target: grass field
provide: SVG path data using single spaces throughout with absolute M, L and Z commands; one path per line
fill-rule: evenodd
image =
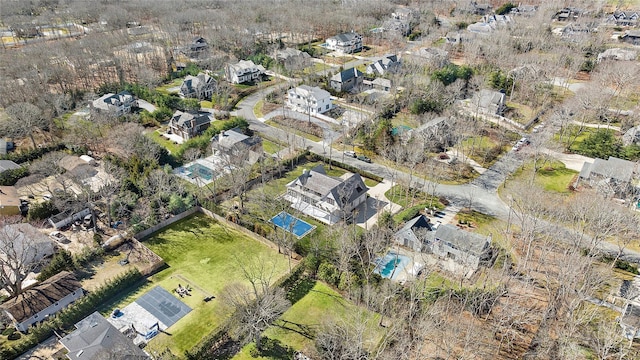
M 578 172 L 566 168 L 564 164 L 561 162 L 553 160 L 542 166 L 535 175 L 534 183 L 546 191 L 564 194 L 570 194 L 569 186 L 572 181 Z M 533 164 L 528 162 L 514 174 L 514 178 L 526 180 L 533 178 Z
M 154 286 L 159 285 L 172 293 L 179 283 L 185 287 L 188 283 L 193 289 L 192 296 L 180 299 L 193 309 L 189 314 L 167 330 L 171 335 L 162 333 L 149 343 L 148 349 L 152 351 L 161 351 L 167 347 L 176 355 L 181 356 L 187 350 L 191 348 L 226 319 L 228 314 L 218 298 L 206 303 L 203 298 L 210 294 L 217 297 L 226 285 L 236 282 L 246 282 L 240 274 L 239 263 L 246 264 L 259 259 L 268 259 L 273 262 L 274 275 L 272 281 L 276 280 L 288 271 L 288 260 L 265 245 L 243 234 L 229 228 L 203 215 L 198 214 L 170 226 L 145 241 L 146 245 L 164 259 L 168 267 L 150 278 L 148 283 L 126 297 L 109 309 L 103 309 L 105 314 L 116 307 L 121 308 L 131 302 Z
M 152 139 L 157 143 L 168 150 L 171 154 L 176 154 L 180 146 L 180 145 L 174 143 L 161 135 L 160 130 L 156 130 L 158 131 L 151 131 L 146 134 L 146 135 Z
M 264 332 L 263 336 L 277 342 L 283 348 L 288 347 L 295 351 L 300 351 L 314 346 L 314 337 L 321 324 L 330 319 L 341 319 L 348 322 L 354 313 L 361 319 L 368 320 L 368 329 L 363 340 L 369 349 L 373 349 L 382 337 L 384 329 L 378 326 L 379 315 L 360 308 L 344 299 L 341 295 L 322 282 L 317 282 L 308 294 L 295 304 L 276 321 L 274 325 Z M 243 348 L 241 352 L 235 356 L 233 360 L 268 359 L 280 359 L 287 358 L 286 353 L 274 351 L 267 355 L 255 358 L 250 355 L 250 350 L 256 345 L 250 344 Z
M 162 93 L 167 94 L 169 93 L 169 88 L 175 87 L 181 85 L 184 79 L 182 78 L 177 78 L 167 84 L 165 84 L 156 88 L 156 90 Z
M 283 149 L 283 148 L 280 144 L 273 142 L 269 140 L 263 139 L 262 144 L 264 152 L 268 153 L 269 154 L 274 154 L 279 151 Z
M 265 124 L 291 132 L 292 131 L 297 135 L 305 138 L 314 142 L 318 142 L 322 140 L 320 137 L 301 131 L 297 129 L 292 129 L 279 124 L 272 120 L 266 120 Z

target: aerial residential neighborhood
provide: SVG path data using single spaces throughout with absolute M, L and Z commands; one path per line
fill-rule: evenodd
M 610 1 L 332 0 L 102 1 L 0 0 L 0 335 L 0 359 L 235 359 L 408 359 L 640 359 L 640 29 L 638 0 Z

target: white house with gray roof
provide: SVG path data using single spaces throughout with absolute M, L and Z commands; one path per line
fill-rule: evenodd
M 109 93 L 102 96 L 91 103 L 94 110 L 111 114 L 118 116 L 121 116 L 127 113 L 131 112 L 132 107 L 137 106 L 135 99 L 132 94 L 126 91 L 124 91 L 117 94 Z
M 338 52 L 348 54 L 360 51 L 362 50 L 362 37 L 360 34 L 353 32 L 340 34 L 326 39 L 326 45 L 327 49 Z
M 262 77 L 265 73 L 265 68 L 261 65 L 256 65 L 253 61 L 249 60 L 242 60 L 237 63 L 233 64 L 230 63 L 226 65 L 225 70 L 225 77 L 227 81 L 234 84 L 238 84 L 250 82 L 258 82 L 262 80 Z
M 62 338 L 58 341 L 68 350 L 67 357 L 71 360 L 83 360 L 116 359 L 135 360 L 150 359 L 149 355 L 147 354 L 101 315 L 97 311 L 75 324 L 76 330 Z
M 639 168 L 637 163 L 630 161 L 613 157 L 610 157 L 606 160 L 597 158 L 592 162 L 585 162 L 582 168 L 575 185 L 585 184 L 592 187 L 605 194 L 611 195 L 620 198 L 625 198 L 631 193 L 636 192 L 638 188 L 636 183 L 639 172 Z
M 293 207 L 310 216 L 330 225 L 340 221 L 350 219 L 353 215 L 353 211 L 360 205 L 366 201 L 368 188 L 359 174 L 347 173 L 338 178 L 327 175 L 322 165 L 320 165 L 310 170 L 304 170 L 300 176 L 288 184 L 285 199 L 291 202 Z
M 333 106 L 329 92 L 318 87 L 311 87 L 306 85 L 302 85 L 288 90 L 287 102 L 286 103 L 287 107 L 295 111 L 311 114 L 311 115 L 324 113 L 332 109 Z

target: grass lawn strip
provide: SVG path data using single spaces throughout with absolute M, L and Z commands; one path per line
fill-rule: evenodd
M 240 273 L 237 261 L 241 261 L 245 264 L 258 258 L 264 258 L 274 262 L 274 275 L 272 280 L 275 281 L 288 271 L 288 261 L 284 256 L 278 255 L 272 249 L 245 235 L 227 227 L 201 214 L 197 214 L 187 219 L 174 224 L 145 241 L 146 245 L 164 259 L 169 267 L 151 277 L 146 285 L 127 295 L 119 303 L 108 309 L 103 309 L 106 315 L 115 307 L 122 308 L 153 287 L 159 285 L 172 293 L 178 284 L 187 285 L 186 278 L 193 289 L 192 296 L 179 298 L 194 310 L 167 330 L 171 335 L 161 333 L 149 343 L 149 350 L 161 351 L 168 347 L 173 354 L 180 356 L 224 321 L 229 314 L 225 313 L 225 308 L 217 298 L 207 302 L 202 301 L 207 294 L 218 296 L 224 287 L 234 282 L 245 282 Z
M 325 284 L 318 281 L 309 293 L 287 311 L 268 329 L 262 334 L 267 338 L 279 341 L 282 346 L 288 346 L 297 352 L 314 346 L 313 338 L 320 325 L 329 319 L 341 319 L 348 321 L 352 318 L 349 316 L 355 312 L 367 320 L 370 325 L 364 339 L 367 349 L 372 350 L 377 345 L 383 334 L 384 329 L 378 326 L 379 314 L 373 313 L 365 309 L 360 308 L 344 299 L 341 295 Z M 250 354 L 250 349 L 256 345 L 250 344 L 243 348 L 241 352 L 235 356 L 233 360 L 246 360 L 253 359 Z M 257 359 L 282 359 L 274 353 L 275 356 L 259 357 Z

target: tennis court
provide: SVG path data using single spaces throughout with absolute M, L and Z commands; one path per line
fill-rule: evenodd
M 157 318 L 157 319 L 167 327 L 171 326 L 191 311 L 191 308 L 170 293 L 159 286 L 158 285 L 135 301 L 137 304 Z
M 286 212 L 282 211 L 282 212 L 274 216 L 270 221 L 276 226 L 295 235 L 299 239 L 305 236 L 312 231 L 316 227 Z

